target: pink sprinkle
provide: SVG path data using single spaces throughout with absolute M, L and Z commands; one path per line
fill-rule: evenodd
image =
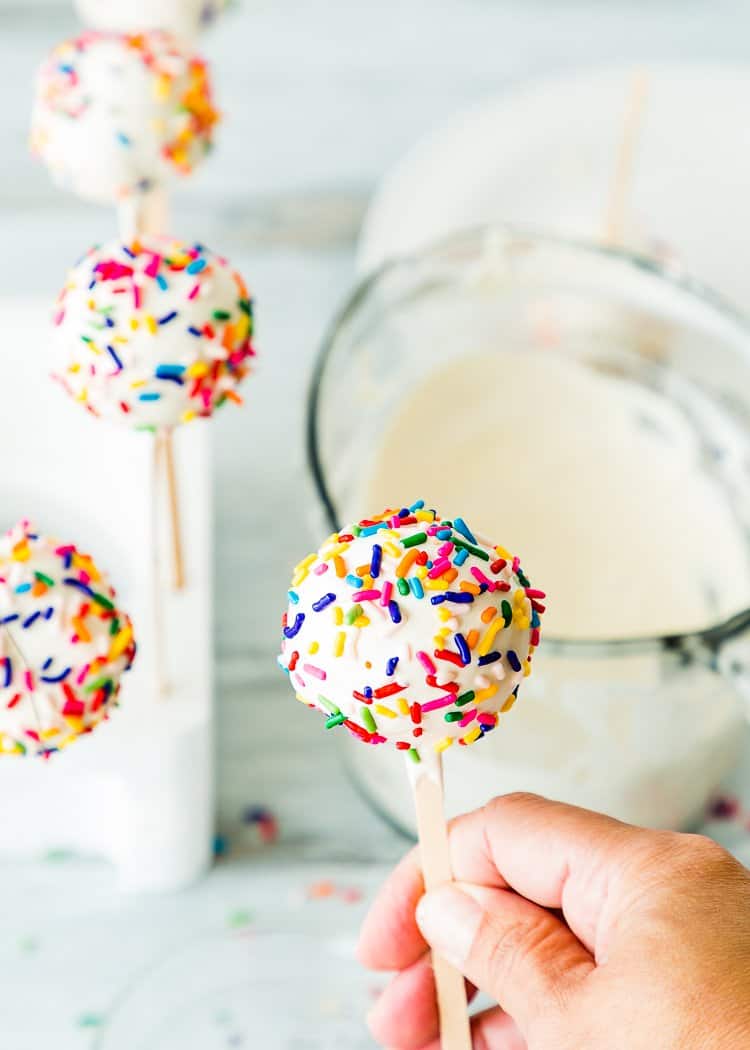
M 431 711 L 442 709 L 453 704 L 456 698 L 452 692 L 444 696 L 432 701 L 430 701 L 421 705 L 421 709 L 422 713 L 428 713 Z
M 200 283 L 196 283 L 190 291 L 187 296 L 188 300 L 194 300 L 198 295 L 200 291 Z
M 461 728 L 464 728 L 472 722 L 476 718 L 477 714 L 476 708 L 469 711 L 460 722 L 459 724 Z
M 26 670 L 24 673 L 24 680 L 26 688 L 29 692 L 34 692 L 34 684 L 33 677 L 30 671 Z
M 497 717 L 495 714 L 488 712 L 483 712 L 478 715 L 478 722 L 483 726 L 495 726 L 497 723 Z
M 427 672 L 428 674 L 433 675 L 436 673 L 436 667 L 426 652 L 422 651 L 417 651 L 416 656 L 422 666 Z
M 313 570 L 315 575 L 321 575 L 329 570 L 329 566 L 327 562 L 322 562 Z
M 426 531 L 429 536 L 433 536 L 444 526 L 433 525 L 429 526 Z
M 439 554 L 444 557 L 448 557 L 454 551 L 454 545 L 451 541 L 447 541 L 439 547 Z
M 135 309 L 140 309 L 142 301 L 142 295 L 140 286 L 134 283 L 133 287 L 133 291 L 134 303 Z
M 153 278 L 157 275 L 161 262 L 161 256 L 155 253 L 152 256 L 151 260 L 144 270 L 144 272 L 148 277 Z
M 451 568 L 451 563 L 447 558 L 443 557 L 438 560 L 429 571 L 428 575 L 430 579 L 436 579 L 449 569 Z
M 382 607 L 387 607 L 390 601 L 393 589 L 393 585 L 390 581 L 386 581 L 383 586 L 381 599 L 380 603 Z
M 546 596 L 546 592 L 538 589 L 526 588 L 525 591 L 526 596 L 532 599 L 544 599 Z
M 475 579 L 481 584 L 486 584 L 490 590 L 494 589 L 494 582 L 489 580 L 489 579 L 479 568 L 472 566 L 471 568 L 471 572 Z
M 76 679 L 76 684 L 80 685 L 84 682 L 89 672 L 90 666 L 88 663 L 82 669 Z
M 307 663 L 303 665 L 303 670 L 314 677 L 319 680 L 326 680 L 327 676 L 326 672 L 321 668 Z
M 373 601 L 381 597 L 381 590 L 370 589 L 368 590 L 363 590 L 356 592 L 351 596 L 354 601 Z
M 520 560 L 519 556 L 515 556 L 513 560 L 512 565 L 512 572 L 517 573 L 520 566 Z
M 65 315 L 65 310 L 60 310 L 54 317 L 53 322 L 55 326 L 59 326 L 63 322 Z

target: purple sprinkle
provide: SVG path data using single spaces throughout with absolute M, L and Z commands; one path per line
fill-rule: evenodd
M 285 638 L 290 639 L 294 638 L 299 632 L 305 619 L 305 615 L 302 613 L 296 613 L 294 625 L 285 627 L 283 631 Z
M 399 660 L 399 657 L 393 657 L 388 660 L 386 667 L 386 676 L 393 676 L 394 673 Z
M 474 595 L 468 592 L 457 592 L 447 591 L 444 596 L 446 601 L 461 604 L 469 604 L 474 602 Z
M 374 579 L 378 577 L 380 572 L 382 557 L 382 548 L 379 544 L 374 544 L 372 550 L 372 554 L 370 568 L 370 574 Z
M 469 647 L 467 641 L 461 633 L 456 633 L 454 637 L 455 642 L 462 659 L 464 666 L 468 665 L 471 661 L 471 656 Z
M 493 651 L 483 656 L 479 657 L 478 662 L 478 666 L 485 666 L 494 662 L 495 662 L 501 658 L 501 653 L 497 651 Z
M 388 609 L 393 623 L 396 624 L 400 623 L 402 618 L 398 604 L 395 600 L 391 600 L 388 604 Z
M 319 612 L 323 610 L 336 600 L 336 596 L 334 592 L 329 592 L 312 604 L 312 608 L 315 612 Z

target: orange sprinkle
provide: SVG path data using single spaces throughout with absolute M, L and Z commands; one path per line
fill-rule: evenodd
M 345 578 L 347 574 L 346 566 L 340 554 L 333 557 L 333 562 L 336 574 L 338 578 Z
M 399 578 L 404 578 L 408 574 L 409 570 L 416 560 L 419 552 L 416 548 L 411 548 L 403 557 L 396 570 L 396 576 Z
M 479 637 L 479 633 L 477 629 L 473 629 L 468 632 L 466 639 L 469 649 L 472 650 L 474 649 L 478 641 Z
M 460 585 L 460 590 L 466 593 L 469 593 L 475 595 L 479 595 L 481 592 L 479 586 L 478 586 L 467 581 L 463 581 Z
M 493 619 L 497 612 L 497 609 L 494 607 L 488 607 L 481 613 L 481 618 L 484 623 L 489 623 Z

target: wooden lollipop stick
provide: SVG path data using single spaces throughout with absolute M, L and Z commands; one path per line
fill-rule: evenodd
M 146 193 L 130 197 L 118 203 L 118 227 L 120 237 L 124 243 L 129 244 L 141 235 L 163 235 L 167 233 L 169 218 L 168 198 L 164 187 L 156 187 Z
M 179 494 L 175 466 L 173 440 L 173 433 L 171 428 L 165 428 L 161 433 L 166 473 L 172 542 L 173 574 L 173 586 L 176 591 L 182 591 L 185 586 L 185 580 L 182 533 Z
M 453 881 L 445 816 L 441 758 L 437 755 L 434 765 L 423 762 L 424 770 L 410 764 L 410 772 L 413 785 L 422 869 L 425 887 L 428 892 Z M 465 983 L 463 975 L 438 956 L 432 954 L 440 1025 L 442 1050 L 471 1050 L 472 1044 Z
M 643 127 L 650 84 L 649 74 L 644 70 L 638 70 L 632 79 L 614 173 L 611 183 L 604 225 L 604 242 L 614 246 L 622 244 L 629 199 L 631 195 L 638 146 Z

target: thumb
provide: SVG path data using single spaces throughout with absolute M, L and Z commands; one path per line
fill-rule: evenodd
M 425 895 L 418 904 L 416 918 L 422 934 L 433 949 L 479 988 L 496 999 L 502 1008 L 513 1017 L 524 1035 L 542 1014 L 548 1017 L 561 1009 L 578 986 L 595 968 L 592 957 L 564 923 L 551 913 L 511 891 L 460 883 L 446 885 Z

